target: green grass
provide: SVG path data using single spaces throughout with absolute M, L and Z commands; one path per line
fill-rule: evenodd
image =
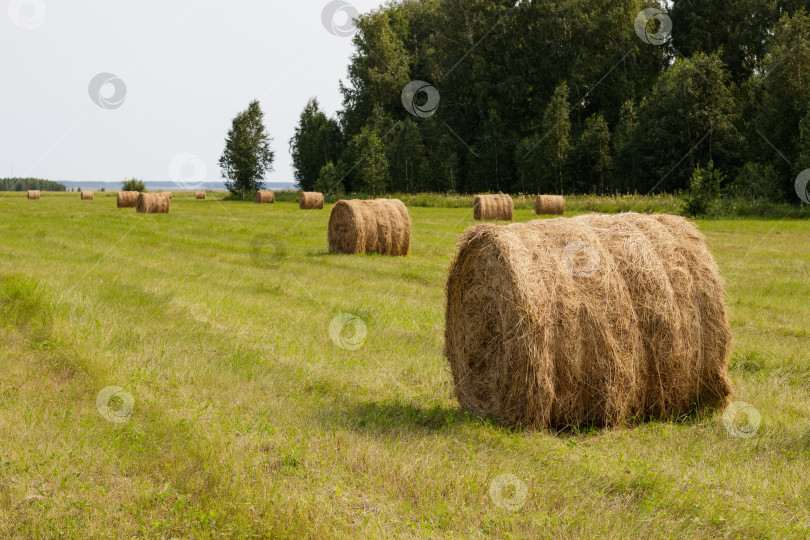
M 727 281 L 727 301 L 736 344 L 731 371 L 738 399 L 752 404 L 761 413 L 762 425 L 750 440 L 730 436 L 716 411 L 703 411 L 677 422 L 651 422 L 624 428 L 568 434 L 513 431 L 459 410 L 443 353 L 443 285 L 455 241 L 473 222 L 469 208 L 410 207 L 413 224 L 412 254 L 406 258 L 329 256 L 325 237 L 329 210 L 301 212 L 293 202 L 265 206 L 175 194 L 171 214 L 146 216 L 115 208 L 114 194 L 97 193 L 94 201 L 80 201 L 78 194 L 43 193 L 41 201 L 26 201 L 19 193 L 0 197 L 0 299 L 0 367 L 0 537 L 380 537 L 780 537 L 807 537 L 810 526 L 810 329 L 810 221 L 700 221 Z M 101 417 L 95 402 L 100 390 L 120 385 L 134 398 L 134 412 L 120 424 Z M 329 336 L 330 321 L 343 312 L 361 319 L 368 337 L 358 350 L 339 349 Z M 526 486 L 526 501 L 513 510 L 495 504 L 489 494 L 494 480 L 511 473 Z M 126 414 L 126 395 L 113 397 L 108 415 Z M 517 205 L 516 222 L 534 219 L 529 209 Z

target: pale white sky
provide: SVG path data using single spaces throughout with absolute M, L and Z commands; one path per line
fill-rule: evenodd
M 350 37 L 335 36 L 323 25 L 322 16 L 330 0 L 116 0 L 0 0 L 0 177 L 29 176 L 56 180 L 117 182 L 132 176 L 149 181 L 173 181 L 171 169 L 184 181 L 220 179 L 218 161 L 231 119 L 255 97 L 261 101 L 276 153 L 275 171 L 266 177 L 269 182 L 293 181 L 288 145 L 300 113 L 309 98 L 317 97 L 330 116 L 340 107 L 339 80 L 345 80 L 347 63 L 353 50 Z M 113 84 L 102 85 L 92 100 L 89 84 L 100 73 L 116 74 L 126 87 L 122 104 Z M 378 6 L 381 0 L 345 0 L 361 14 Z M 336 22 L 339 27 L 346 23 L 346 10 L 337 10 Z

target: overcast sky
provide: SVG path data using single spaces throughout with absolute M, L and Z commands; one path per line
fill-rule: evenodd
M 220 179 L 218 161 L 231 119 L 255 97 L 261 101 L 276 153 L 275 171 L 267 176 L 269 182 L 293 181 L 288 145 L 300 113 L 309 98 L 317 97 L 330 116 L 340 107 L 339 80 L 344 79 L 352 50 L 351 36 L 339 35 L 351 10 L 325 0 L 126 0 L 82 0 L 76 3 L 53 0 L 0 0 L 8 9 L 0 12 L 0 176 L 28 176 L 56 180 L 117 182 L 132 176 L 151 181 L 179 180 L 192 183 L 204 175 L 207 182 Z M 380 0 L 351 0 L 351 7 L 362 13 L 379 6 Z M 329 5 L 335 12 L 336 28 L 324 26 L 324 11 Z

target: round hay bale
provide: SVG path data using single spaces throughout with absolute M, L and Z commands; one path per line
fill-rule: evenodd
M 138 199 L 136 210 L 139 213 L 145 213 L 149 214 L 158 213 L 169 213 L 170 209 L 170 199 L 165 193 L 140 193 Z
M 563 196 L 549 195 L 538 195 L 535 202 L 535 213 L 538 215 L 563 215 L 565 210 L 565 200 Z
M 254 203 L 275 203 L 275 197 L 274 192 L 270 191 L 257 191 L 254 198 Z
M 138 198 L 140 193 L 136 191 L 125 191 L 117 193 L 117 208 L 136 208 L 138 203 Z
M 39 200 L 41 197 L 41 192 L 38 190 L 28 190 L 27 194 L 27 198 L 30 200 Z
M 165 192 L 160 192 L 165 195 L 171 200 L 173 199 L 173 192 L 169 191 L 163 191 Z
M 411 234 L 411 223 L 407 208 L 402 201 L 395 199 L 378 199 L 374 200 L 341 200 L 333 207 L 329 222 L 328 232 L 329 250 L 333 253 L 354 254 L 368 252 L 377 252 L 383 255 L 404 256 L 409 254 Z
M 197 191 L 195 195 L 196 199 L 198 199 L 205 200 L 207 197 L 207 192 L 205 191 Z
M 82 191 L 80 196 L 81 200 L 93 200 L 94 198 L 94 193 L 91 191 Z
M 673 216 L 646 216 L 632 213 L 613 216 L 582 216 L 572 219 L 561 218 L 508 226 L 480 225 L 467 230 L 460 241 L 447 281 L 445 350 L 453 375 L 459 404 L 477 413 L 493 416 L 506 425 L 560 428 L 583 423 L 611 426 L 647 416 L 670 418 L 688 413 L 694 405 L 726 406 L 733 390 L 727 373 L 731 341 L 718 269 L 702 235 L 685 219 Z
M 322 193 L 316 192 L 301 192 L 299 199 L 299 208 L 303 210 L 314 209 L 323 209 L 324 205 L 324 197 Z
M 510 221 L 513 219 L 514 207 L 511 196 L 507 194 L 496 194 L 492 195 L 479 195 L 474 198 L 474 220 L 495 220 Z

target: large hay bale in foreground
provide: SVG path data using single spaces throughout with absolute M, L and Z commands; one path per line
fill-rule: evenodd
M 170 199 L 165 193 L 140 193 L 138 199 L 136 210 L 139 213 L 145 213 L 149 214 L 160 213 L 169 213 L 170 209 Z
M 514 207 L 511 196 L 507 194 L 496 194 L 492 195 L 479 195 L 474 198 L 474 220 L 495 220 L 510 221 L 513 219 Z
M 117 208 L 137 208 L 138 200 L 140 193 L 136 191 L 123 191 L 117 193 Z
M 200 200 L 204 200 L 207 199 L 207 192 L 205 191 L 197 191 L 195 195 L 195 198 Z
M 337 202 L 332 210 L 329 222 L 328 232 L 329 250 L 333 253 L 354 254 L 368 252 L 377 252 L 383 255 L 401 256 L 408 255 L 410 249 L 411 223 L 407 208 L 402 201 L 394 199 L 377 199 L 375 200 L 342 200 Z
M 80 196 L 81 200 L 93 200 L 94 198 L 94 193 L 91 191 L 82 191 Z
M 535 202 L 535 213 L 538 215 L 563 215 L 565 210 L 565 200 L 563 196 L 551 195 L 538 195 Z
M 39 200 L 41 197 L 41 192 L 38 190 L 28 190 L 27 194 L 27 198 L 30 200 Z
M 313 209 L 323 209 L 324 205 L 324 197 L 322 193 L 316 192 L 301 192 L 299 199 L 299 208 L 304 210 Z
M 274 192 L 270 191 L 257 191 L 254 198 L 254 203 L 275 203 L 275 197 Z
M 703 237 L 689 221 L 675 216 L 649 216 L 630 213 L 613 216 L 584 215 L 573 219 L 558 218 L 508 226 L 480 225 L 469 229 L 461 238 L 447 281 L 445 352 L 454 377 L 456 394 L 461 405 L 475 412 L 493 416 L 504 424 L 538 428 L 548 426 L 558 428 L 583 423 L 610 426 L 649 416 L 672 418 L 689 412 L 694 405 L 725 407 L 733 390 L 727 373 L 731 338 L 717 266 Z

